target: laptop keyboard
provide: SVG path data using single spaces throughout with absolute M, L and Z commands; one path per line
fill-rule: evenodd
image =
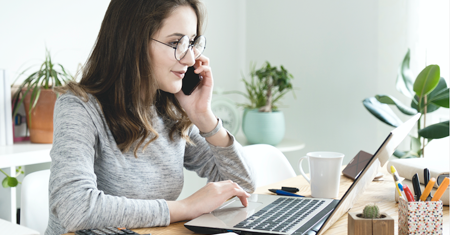
M 234 226 L 236 228 L 254 229 L 259 230 L 281 232 L 287 232 L 309 215 L 326 201 L 322 200 L 309 200 L 285 197 L 279 198 L 256 213 Z

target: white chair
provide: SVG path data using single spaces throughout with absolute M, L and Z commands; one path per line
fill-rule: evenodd
M 49 215 L 49 203 L 48 192 L 49 186 L 50 170 L 42 170 L 26 175 L 22 183 L 21 199 L 20 225 L 33 229 L 37 231 L 42 235 L 44 234 L 47 227 Z
M 256 180 L 256 187 L 258 187 L 278 182 L 285 179 L 291 178 L 297 176 L 294 170 L 284 155 L 280 150 L 273 146 L 265 144 L 256 144 L 243 147 L 246 157 L 248 163 L 251 167 L 253 173 Z

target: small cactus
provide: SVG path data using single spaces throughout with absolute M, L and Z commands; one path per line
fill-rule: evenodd
M 370 218 L 374 219 L 376 218 L 380 218 L 380 212 L 379 208 L 376 204 L 372 204 L 370 205 L 366 205 L 364 209 L 363 210 L 363 218 Z

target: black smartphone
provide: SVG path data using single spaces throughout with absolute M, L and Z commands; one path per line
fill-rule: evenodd
M 194 72 L 195 68 L 192 66 L 190 67 L 188 67 L 187 72 L 186 72 L 184 77 L 182 80 L 182 90 L 185 95 L 190 95 L 200 83 L 200 76 Z

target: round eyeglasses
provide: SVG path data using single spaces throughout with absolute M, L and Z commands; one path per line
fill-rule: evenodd
M 192 50 L 194 54 L 194 58 L 197 59 L 203 52 L 206 46 L 206 39 L 203 35 L 199 36 L 191 43 L 187 35 L 182 36 L 177 42 L 175 42 L 168 44 L 162 42 L 152 38 L 155 41 L 172 48 L 174 49 L 174 53 L 176 60 L 180 61 L 181 60 L 185 57 L 189 49 L 192 48 Z

